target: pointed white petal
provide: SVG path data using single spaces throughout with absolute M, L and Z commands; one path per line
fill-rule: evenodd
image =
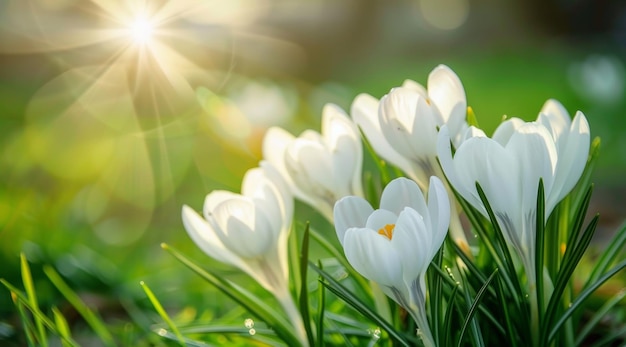
M 283 215 L 284 227 L 289 228 L 293 217 L 294 207 L 293 195 L 289 187 L 287 182 L 277 169 L 268 161 L 261 161 L 259 165 L 263 172 L 266 179 L 273 183 L 273 187 L 275 188 L 281 204 Z
M 578 111 L 571 125 L 563 150 L 560 149 L 554 186 L 552 192 L 547 196 L 546 209 L 547 209 L 546 218 L 556 205 L 562 199 L 568 194 L 578 181 L 584 170 L 588 157 L 590 146 L 590 129 L 586 118 L 582 112 Z
M 438 132 L 437 128 L 445 123 L 441 118 L 441 116 L 436 108 L 429 104 L 425 98 L 419 97 L 417 102 L 414 119 L 411 130 L 412 147 L 416 157 L 425 158 L 436 157 L 436 141 Z
M 492 139 L 494 140 L 503 146 L 507 144 L 514 132 L 525 124 L 525 122 L 518 118 L 514 117 L 506 120 L 499 125 L 494 132 Z
M 368 217 L 374 211 L 370 204 L 365 199 L 354 196 L 348 196 L 340 199 L 334 206 L 334 221 L 336 233 L 339 240 L 343 247 L 345 233 L 350 228 L 361 228 L 365 227 Z
M 451 213 L 451 206 L 447 192 L 441 180 L 435 176 L 431 176 L 428 194 L 428 207 L 430 215 L 431 224 L 429 227 L 432 234 L 433 244 L 431 250 L 435 249 L 439 249 L 444 240 L 449 228 Z M 434 252 L 431 256 L 434 256 Z
M 378 283 L 383 286 L 388 286 L 397 287 L 402 285 L 402 268 L 400 260 L 389 240 L 385 236 L 379 235 L 375 230 L 367 229 L 352 228 L 347 230 L 344 240 L 344 250 L 346 257 L 355 270 L 365 277 Z
M 332 217 L 332 209 L 337 199 L 337 194 L 341 188 L 337 186 L 333 176 L 332 159 L 324 145 L 320 143 L 298 138 L 288 149 L 285 157 L 287 170 L 294 183 L 299 188 L 294 193 L 299 199 L 314 207 L 328 217 Z
M 428 209 L 423 195 L 417 184 L 413 181 L 406 178 L 401 177 L 393 180 L 386 186 L 382 193 L 380 205 L 381 209 L 389 210 L 397 215 L 407 206 L 412 208 L 422 215 L 428 215 Z
M 461 137 L 460 142 L 457 144 L 459 145 L 464 141 L 470 138 L 475 137 L 486 137 L 486 135 L 483 130 L 480 129 L 473 126 L 469 126 L 463 133 Z
M 346 195 L 362 195 L 361 178 L 361 169 L 363 157 L 361 141 L 361 138 L 356 125 L 337 105 L 329 104 L 324 107 L 322 125 L 322 129 L 325 142 L 328 147 L 328 154 L 332 159 L 332 170 L 333 180 L 339 189 L 337 196 L 340 197 Z
M 203 208 L 203 213 L 204 217 L 208 220 L 212 212 L 216 206 L 225 201 L 231 199 L 236 198 L 242 196 L 239 194 L 233 193 L 229 191 L 219 190 L 214 190 L 205 197 Z
M 295 139 L 295 137 L 283 129 L 278 127 L 271 127 L 266 133 L 264 137 L 262 146 L 263 158 L 271 163 L 285 179 L 291 187 L 293 184 L 288 174 L 285 164 L 285 153 L 288 147 Z
M 401 155 L 414 161 L 415 153 L 415 149 L 413 148 L 412 131 L 416 113 L 418 100 L 420 97 L 417 92 L 404 88 L 394 88 L 380 100 L 379 117 L 382 133 L 391 146 Z
M 437 148 L 438 157 L 441 168 L 451 186 L 474 207 L 481 206 L 480 200 L 476 200 L 474 186 L 467 186 L 461 179 L 460 175 L 464 174 L 464 171 L 457 171 L 452 155 L 452 150 L 451 141 L 447 125 L 444 125 L 440 130 L 438 135 Z M 465 142 L 463 142 L 459 148 L 464 146 Z M 466 141 L 469 142 L 471 138 Z
M 448 67 L 444 65 L 439 65 L 429 74 L 427 86 L 429 99 L 435 104 L 440 112 L 444 122 L 449 126 L 452 138 L 457 138 L 461 133 L 466 118 L 467 108 L 466 95 L 462 84 L 458 76 Z
M 426 98 L 429 96 L 425 87 L 419 83 L 409 79 L 408 79 L 403 82 L 402 87 L 410 89 L 418 92 L 422 97 Z
M 422 217 L 418 212 L 408 206 L 401 212 L 394 229 L 394 234 L 391 242 L 398 255 L 399 258 L 402 263 L 403 275 L 404 281 L 409 283 L 419 277 L 421 273 L 425 271 L 430 261 L 432 238 L 431 231 L 426 226 Z
M 506 147 L 507 151 L 512 154 L 522 170 L 520 173 L 520 180 L 518 183 L 522 189 L 520 199 L 518 203 L 524 218 L 529 218 L 533 220 L 533 226 L 536 207 L 538 185 L 540 179 L 543 179 L 544 189 L 547 194 L 551 191 L 557 163 L 557 150 L 550 133 L 544 126 L 533 122 L 531 123 L 526 123 L 513 134 Z
M 549 98 L 543 106 L 538 117 L 537 121 L 544 125 L 550 132 L 556 143 L 559 143 L 562 134 L 568 132 L 570 128 L 571 122 L 569 114 L 562 104 L 556 100 Z
M 369 228 L 378 232 L 386 226 L 395 224 L 398 217 L 398 215 L 390 211 L 382 209 L 378 209 L 371 213 L 368 218 L 366 222 L 365 228 Z
M 480 184 L 492 208 L 497 212 L 508 215 L 517 212 L 520 195 L 520 189 L 518 181 L 518 164 L 512 156 L 498 143 L 489 138 L 475 137 L 464 142 L 456 152 L 452 164 L 453 168 L 448 170 L 456 173 L 456 183 L 451 182 L 453 186 L 468 202 L 485 214 L 486 212 L 483 207 L 476 189 L 476 182 Z
M 189 235 L 199 248 L 203 250 L 209 256 L 221 262 L 232 265 L 244 269 L 248 267 L 243 260 L 225 247 L 209 223 L 205 220 L 196 212 L 185 204 L 182 208 L 182 218 L 184 227 Z
M 248 170 L 244 176 L 242 187 L 242 195 L 252 198 L 255 205 L 262 210 L 267 219 L 272 226 L 273 231 L 278 234 L 283 227 L 284 205 L 274 183 L 267 178 L 263 169 L 258 167 L 253 169 Z
M 352 118 L 361 129 L 374 150 L 381 158 L 398 167 L 405 172 L 409 171 L 411 167 L 409 162 L 394 149 L 391 146 L 385 138 L 382 132 L 378 117 L 378 100 L 367 94 L 360 94 L 354 100 L 351 107 L 351 114 Z

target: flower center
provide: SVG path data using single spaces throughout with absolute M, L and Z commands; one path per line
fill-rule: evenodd
M 378 230 L 378 234 L 382 235 L 386 237 L 390 240 L 391 240 L 393 235 L 393 231 L 395 227 L 395 224 L 386 224 L 384 227 Z

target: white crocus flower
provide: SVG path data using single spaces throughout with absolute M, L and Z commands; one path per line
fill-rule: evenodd
M 336 231 L 349 263 L 363 276 L 379 284 L 385 293 L 408 311 L 415 320 L 420 330 L 420 335 L 426 346 L 434 346 L 425 311 L 426 286 L 425 281 L 426 270 L 445 239 L 450 221 L 450 205 L 447 193 L 441 180 L 433 176 L 430 180 L 427 204 L 421 191 L 414 181 L 404 178 L 398 178 L 391 181 L 383 191 L 380 204 L 380 209 L 374 210 L 368 202 L 362 198 L 353 196 L 345 197 L 338 201 L 334 209 Z
M 352 117 L 361 128 L 377 154 L 392 164 L 398 166 L 419 184 L 422 189 L 426 189 L 430 175 L 441 175 L 436 158 L 436 143 L 438 128 L 445 124 L 452 130 L 459 143 L 463 133 L 468 126 L 465 120 L 467 105 L 463 86 L 457 75 L 445 65 L 439 65 L 428 76 L 428 90 L 418 83 L 407 79 L 402 86 L 393 89 L 379 101 L 364 93 L 355 98 L 351 110 Z
M 332 221 L 332 210 L 336 200 L 349 195 L 363 196 L 361 184 L 362 156 L 362 148 L 359 131 L 355 125 L 341 108 L 333 104 L 328 104 L 323 108 L 321 134 L 312 130 L 306 130 L 297 138 L 279 127 L 270 128 L 266 134 L 263 143 L 263 157 L 278 169 L 290 186 L 295 196 L 319 211 L 330 221 Z
M 536 301 L 535 283 L 536 279 L 535 261 L 536 213 L 537 194 L 539 181 L 543 180 L 545 199 L 545 219 L 549 216 L 558 202 L 570 192 L 582 174 L 588 156 L 590 140 L 590 133 L 587 121 L 582 113 L 578 112 L 572 123 L 560 104 L 550 100 L 542 110 L 538 122 L 524 122 L 516 118 L 506 121 L 497 128 L 492 139 L 477 131 L 457 147 L 453 158 L 451 148 L 449 131 L 445 126 L 440 130 L 438 142 L 438 154 L 441 165 L 450 183 L 464 199 L 486 216 L 486 210 L 480 199 L 476 187 L 477 182 L 482 188 L 508 243 L 520 257 L 526 272 L 531 300 Z M 537 308 L 533 306 L 532 315 L 537 315 Z
M 289 292 L 287 254 L 287 239 L 290 231 L 293 214 L 293 199 L 286 184 L 276 169 L 266 162 L 261 162 L 260 167 L 247 171 L 243 180 L 241 194 L 218 190 L 211 192 L 205 199 L 203 211 L 204 218 L 187 205 L 182 207 L 182 219 L 186 230 L 195 243 L 208 255 L 221 262 L 235 266 L 244 271 L 275 296 L 296 327 L 303 344 L 307 344 L 301 318 Z
M 376 153 L 382 158 L 399 168 L 418 183 L 423 190 L 427 189 L 429 176 L 435 175 L 443 179 L 444 176 L 437 161 L 437 152 L 436 148 L 438 129 L 446 123 L 454 134 L 455 143 L 461 143 L 468 126 L 466 120 L 467 105 L 464 88 L 458 76 L 446 65 L 438 65 L 429 75 L 427 89 L 420 84 L 411 80 L 406 80 L 401 87 L 393 89 L 379 101 L 368 94 L 361 94 L 356 97 L 351 108 L 351 114 L 355 122 L 360 127 Z M 453 203 L 450 232 L 453 239 L 462 249 L 470 251 L 457 211 L 457 206 Z M 454 195 L 449 190 L 449 196 L 454 200 Z

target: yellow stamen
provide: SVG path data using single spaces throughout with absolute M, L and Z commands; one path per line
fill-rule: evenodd
M 378 234 L 382 235 L 386 237 L 390 240 L 391 240 L 393 235 L 393 231 L 395 227 L 395 224 L 386 224 L 384 227 L 378 230 Z

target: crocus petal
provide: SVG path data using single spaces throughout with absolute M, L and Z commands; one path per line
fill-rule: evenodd
M 367 94 L 360 94 L 354 100 L 351 107 L 351 114 L 352 118 L 361 129 L 375 151 L 381 158 L 398 167 L 405 172 L 411 171 L 411 164 L 391 146 L 382 134 L 382 130 L 378 118 L 378 111 L 379 103 L 377 99 Z
M 271 127 L 266 133 L 264 137 L 262 146 L 263 158 L 272 164 L 285 179 L 291 187 L 292 184 L 286 168 L 284 159 L 287 148 L 295 139 L 295 137 L 283 129 L 278 127 Z
M 507 144 L 514 132 L 525 124 L 525 122 L 518 118 L 514 117 L 506 120 L 499 125 L 494 132 L 492 139 L 504 146 Z
M 402 87 L 410 89 L 418 92 L 422 97 L 427 98 L 428 98 L 428 93 L 425 87 L 419 83 L 415 81 L 408 79 L 403 82 Z
M 219 190 L 215 190 L 208 194 L 205 198 L 203 208 L 203 213 L 204 217 L 208 220 L 212 212 L 216 206 L 227 200 L 241 196 L 238 194 L 236 194 L 229 191 Z
M 392 90 L 380 100 L 379 115 L 379 120 L 383 135 L 393 148 L 399 153 L 404 156 L 412 159 L 413 155 L 413 149 L 410 131 L 413 127 L 414 119 L 417 107 L 417 102 L 420 97 L 417 92 L 404 88 L 392 88 Z
M 480 209 L 482 204 L 479 199 L 475 196 L 474 190 L 472 186 L 467 186 L 460 183 L 462 183 L 460 175 L 462 173 L 456 171 L 454 161 L 452 155 L 452 151 L 451 140 L 448 127 L 445 124 L 439 131 L 437 146 L 437 155 L 442 169 L 451 186 L 464 198 L 473 206 Z
M 390 211 L 382 209 L 376 210 L 368 216 L 365 227 L 376 231 L 380 233 L 380 230 L 389 225 L 394 225 L 398 219 L 398 215 Z
M 380 204 L 381 209 L 389 210 L 397 215 L 406 207 L 408 206 L 414 209 L 419 213 L 423 215 L 428 215 L 428 211 L 423 194 L 415 182 L 406 178 L 401 177 L 393 180 L 386 186 L 382 193 Z
M 185 204 L 182 208 L 182 216 L 183 224 L 187 232 L 192 239 L 206 254 L 219 261 L 228 264 L 238 267 L 242 269 L 247 269 L 248 267 L 241 259 L 225 247 L 209 223 L 205 220 L 195 211 Z
M 537 121 L 546 127 L 550 132 L 557 143 L 559 142 L 562 134 L 569 131 L 571 122 L 569 114 L 562 104 L 556 100 L 552 99 L 548 99 L 544 104 L 537 119 Z
M 560 200 L 561 200 L 568 194 L 578 181 L 584 170 L 586 164 L 590 146 L 590 129 L 586 118 L 582 112 L 578 111 L 571 125 L 571 129 L 567 135 L 567 140 L 563 149 L 559 154 L 557 169 L 555 180 L 555 185 L 551 194 L 547 196 L 546 207 L 547 211 L 546 218 Z
M 288 227 L 291 223 L 293 212 L 293 198 L 284 179 L 272 165 L 266 161 L 262 161 L 259 167 L 247 171 L 242 182 L 242 195 L 250 197 L 258 201 L 257 205 L 265 211 L 265 214 L 275 227 L 277 232 Z
M 336 200 L 336 191 L 339 187 L 334 186 L 334 181 L 332 164 L 332 160 L 323 144 L 299 138 L 290 145 L 285 156 L 285 162 L 287 171 L 295 186 L 299 187 L 296 196 L 308 204 L 317 208 L 325 214 L 332 213 L 332 208 Z
M 262 212 L 250 199 L 242 198 L 228 200 L 217 206 L 213 213 L 213 217 L 217 228 L 215 228 L 216 233 L 224 245 L 235 254 L 242 258 L 253 258 L 261 256 L 269 252 L 270 249 L 275 246 L 278 236 L 272 225 Z
M 470 138 L 475 137 L 486 137 L 486 135 L 483 130 L 480 129 L 473 126 L 469 126 L 463 133 L 461 139 L 461 143 Z
M 441 180 L 435 176 L 431 176 L 428 192 L 428 208 L 430 215 L 431 226 L 429 225 L 431 232 L 433 235 L 433 245 L 441 245 L 447 233 L 449 227 L 451 214 L 451 206 L 447 192 Z M 431 256 L 434 256 L 434 252 Z
M 439 65 L 429 74 L 428 81 L 428 96 L 437 107 L 443 118 L 443 122 L 448 124 L 453 140 L 461 135 L 465 122 L 467 110 L 467 103 L 464 88 L 458 76 L 448 67 L 444 65 Z
M 408 206 L 400 214 L 395 225 L 394 234 L 391 242 L 399 257 L 403 271 L 403 279 L 406 283 L 410 283 L 419 277 L 425 271 L 432 259 L 430 259 L 432 242 L 431 230 L 428 230 L 423 218 L 418 212 Z
M 343 247 L 346 230 L 350 228 L 361 228 L 365 227 L 366 222 L 370 214 L 374 211 L 370 204 L 365 199 L 354 196 L 347 196 L 340 199 L 334 206 L 334 221 L 336 233 L 339 240 Z
M 328 148 L 328 152 L 332 159 L 334 181 L 338 187 L 344 189 L 338 193 L 344 195 L 351 194 L 362 195 L 361 180 L 361 169 L 363 156 L 359 133 L 356 124 L 351 121 L 342 109 L 332 104 L 328 104 L 324 107 L 322 121 L 322 133 Z
M 271 225 L 271 230 L 278 234 L 284 226 L 282 224 L 285 217 L 284 212 L 284 204 L 279 195 L 274 184 L 267 178 L 261 168 L 255 168 L 247 171 L 244 177 L 242 185 L 242 195 L 252 198 L 254 203 L 263 213 Z
M 380 284 L 380 285 L 394 287 L 402 285 L 402 269 L 400 260 L 389 240 L 372 229 L 362 228 L 351 228 L 347 230 L 344 239 L 344 250 L 346 257 L 355 270 L 365 277 Z

